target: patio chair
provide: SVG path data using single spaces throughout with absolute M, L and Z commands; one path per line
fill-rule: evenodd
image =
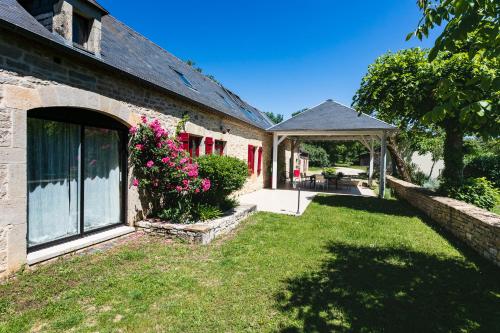
M 306 185 L 308 180 L 309 180 L 309 177 L 307 177 L 306 173 L 301 173 L 300 182 L 301 186 L 305 186 Z
M 328 179 L 327 179 L 322 175 L 318 175 L 317 177 L 316 175 L 315 189 L 320 188 L 323 190 L 328 190 Z
M 316 180 L 317 176 L 316 175 L 312 175 L 307 178 L 310 178 L 306 181 L 308 181 L 309 188 L 315 188 L 316 186 Z

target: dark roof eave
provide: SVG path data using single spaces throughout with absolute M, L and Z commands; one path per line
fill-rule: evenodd
M 339 132 L 346 132 L 377 131 L 381 132 L 385 131 L 390 132 L 396 132 L 399 130 L 397 127 L 387 128 L 372 128 L 350 129 L 335 129 L 323 130 L 301 129 L 275 129 L 272 127 L 265 130 L 268 132 L 314 132 L 318 133 Z
M 104 14 L 102 15 L 108 15 L 109 13 L 109 11 L 108 11 L 98 3 L 96 1 L 92 1 L 88 0 L 86 2 L 90 5 L 97 8 L 98 9 Z
M 235 119 L 260 130 L 266 131 L 266 129 L 234 116 L 230 115 L 212 107 L 170 90 L 139 77 L 119 68 L 113 66 L 102 61 L 94 56 L 91 56 L 87 53 L 82 53 L 85 51 L 79 51 L 46 38 L 39 38 L 39 35 L 30 31 L 19 27 L 7 21 L 0 19 L 0 24 L 1 26 L 30 39 L 33 39 L 42 44 L 49 47 L 54 47 L 61 51 L 65 54 L 71 56 L 75 56 L 81 60 L 95 63 L 103 68 L 112 70 L 130 79 L 140 82 L 146 86 L 151 87 L 188 102 L 207 109 L 210 111 L 223 116 Z

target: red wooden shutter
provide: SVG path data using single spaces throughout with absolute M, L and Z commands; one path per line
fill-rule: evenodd
M 213 138 L 209 137 L 206 137 L 205 140 L 205 154 L 207 155 L 211 155 L 213 152 Z
M 260 175 L 262 170 L 262 160 L 263 148 L 261 147 L 259 147 L 258 152 L 258 167 L 257 171 L 258 175 Z
M 254 146 L 252 145 L 248 145 L 248 167 L 250 174 L 253 174 L 254 172 Z
M 178 138 L 181 143 L 181 147 L 186 151 L 189 151 L 189 133 L 184 132 L 179 134 L 179 138 Z

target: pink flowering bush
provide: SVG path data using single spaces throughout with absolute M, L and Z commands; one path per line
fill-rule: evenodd
M 196 197 L 210 190 L 211 184 L 209 178 L 199 178 L 198 163 L 193 163 L 187 152 L 183 150 L 176 138 L 171 137 L 167 131 L 163 128 L 158 120 L 148 121 L 147 117 L 142 117 L 142 122 L 139 126 L 130 128 L 130 141 L 129 146 L 131 163 L 134 171 L 133 185 L 138 187 L 140 191 L 148 197 L 150 201 L 151 215 L 176 222 L 183 222 L 192 221 L 196 216 L 195 207 Z

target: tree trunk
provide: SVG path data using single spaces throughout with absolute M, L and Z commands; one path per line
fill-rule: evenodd
M 429 178 L 433 177 L 432 176 L 433 171 L 436 163 L 436 160 L 431 161 L 433 162 L 429 173 Z
M 463 140 L 464 134 L 461 128 L 458 120 L 453 118 L 454 119 L 448 119 L 444 125 L 445 130 L 444 151 L 444 162 L 445 166 L 442 174 L 443 180 L 443 184 L 442 189 L 446 192 L 451 188 L 455 188 L 461 186 L 463 182 L 464 156 Z
M 391 155 L 392 160 L 395 162 L 398 172 L 402 180 L 409 182 L 411 182 L 411 178 L 407 168 L 405 162 L 399 153 L 397 149 L 395 144 L 394 139 L 389 137 L 388 140 L 387 144 L 387 148 L 389 151 Z

